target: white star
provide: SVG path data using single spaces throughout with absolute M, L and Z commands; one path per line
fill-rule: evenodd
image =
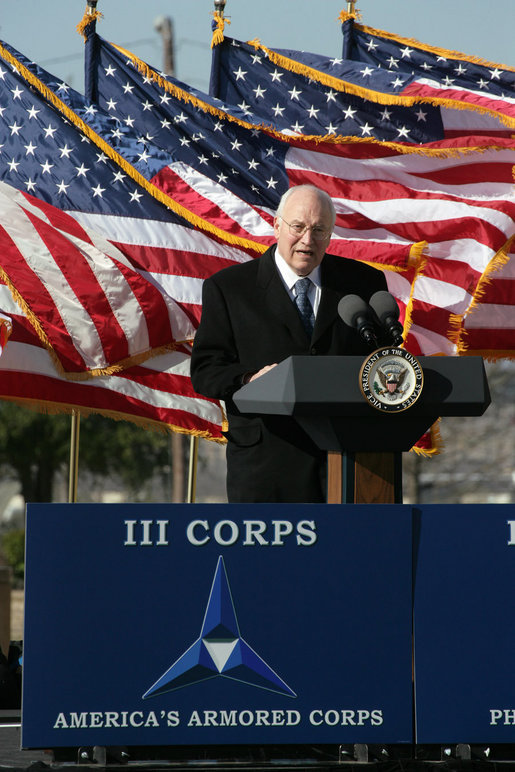
M 103 188 L 98 184 L 96 187 L 92 188 L 93 194 L 95 198 L 97 196 L 102 197 L 103 192 L 105 192 L 105 189 Z
M 353 118 L 357 111 L 358 110 L 351 108 L 349 105 L 344 112 L 344 118 L 347 119 L 351 119 Z
M 496 68 L 496 69 L 490 71 L 491 77 L 491 79 L 495 79 L 500 80 L 500 77 L 502 73 L 502 71 L 501 71 Z
M 34 157 L 34 150 L 37 149 L 37 146 L 32 144 L 32 142 L 29 142 L 29 145 L 26 145 L 24 146 L 26 150 L 26 155 L 33 155 Z
M 166 93 L 160 96 L 161 105 L 162 104 L 163 104 L 167 105 L 170 100 L 170 95 Z
M 57 91 L 63 91 L 66 95 L 69 90 L 70 86 L 64 82 L 61 82 L 58 86 Z
M 317 118 L 317 115 L 319 111 L 319 109 L 315 109 L 313 105 L 312 104 L 309 110 L 308 109 L 308 114 L 310 118 Z
M 246 114 L 251 114 L 250 106 L 246 104 L 247 103 L 243 100 L 244 101 L 237 106 Z
M 138 156 L 138 162 L 143 162 L 148 163 L 148 159 L 150 158 L 150 153 L 149 155 L 146 149 L 144 149 L 142 153 Z
M 108 161 L 108 157 L 102 152 L 98 153 L 97 154 L 97 163 L 105 163 Z
M 413 50 L 406 46 L 404 49 L 400 49 L 400 52 L 402 56 L 402 58 L 407 58 L 409 59 Z
M 33 106 L 27 111 L 28 113 L 29 119 L 31 119 L 36 118 L 37 114 L 41 111 L 35 109 L 35 107 Z
M 361 127 L 362 135 L 363 136 L 367 135 L 368 136 L 371 134 L 373 127 L 368 124 L 368 121 L 366 124 Z
M 367 43 L 367 48 L 370 52 L 372 49 L 372 51 L 378 47 L 378 44 L 371 38 L 370 38 Z
M 293 87 L 293 89 L 287 92 L 290 94 L 290 99 L 298 101 L 298 96 L 303 92 L 295 88 L 297 87 Z
M 115 110 L 116 108 L 117 102 L 110 98 L 108 102 L 107 101 L 107 106 L 108 110 Z
M 268 188 L 272 188 L 275 189 L 275 188 L 278 183 L 275 179 L 271 177 L 270 179 L 266 181 L 267 183 Z
M 236 76 L 236 80 L 245 80 L 245 76 L 247 73 L 247 71 L 243 71 L 241 67 L 242 66 L 240 66 L 237 71 L 233 71 L 233 74 Z
M 86 108 L 85 112 L 88 116 L 92 117 L 98 112 L 96 108 L 92 105 L 90 105 Z
M 42 174 L 46 173 L 50 173 L 51 168 L 53 168 L 54 164 L 51 164 L 48 160 L 43 164 L 39 164 L 42 168 Z
M 121 172 L 122 171 L 118 171 L 114 174 L 113 178 L 113 182 L 121 182 L 125 179 L 126 175 Z
M 26 185 L 28 193 L 29 191 L 35 190 L 36 186 L 35 182 L 30 178 L 24 183 Z
M 404 137 L 407 139 L 409 136 L 409 131 L 407 127 L 403 126 L 404 127 L 397 128 L 398 134 L 398 138 Z
M 232 151 L 233 150 L 239 151 L 239 150 L 242 145 L 239 141 L 235 139 L 231 144 Z
M 422 110 L 420 107 L 418 113 L 415 113 L 415 114 L 417 118 L 417 122 L 423 121 L 425 122 L 427 118 L 427 113 Z
M 13 94 L 13 99 L 20 99 L 23 92 L 24 91 L 17 86 L 16 87 L 16 88 L 11 90 Z
M 333 127 L 332 122 L 330 122 L 329 126 L 326 127 L 327 134 L 330 135 L 335 135 L 336 133 L 336 127 Z
M 252 55 L 251 56 L 252 62 L 253 64 L 257 64 L 261 63 L 262 59 L 262 57 L 256 54 Z
M 115 139 L 121 139 L 123 135 L 122 131 L 118 128 L 117 129 L 112 131 L 111 133 L 111 137 L 112 137 Z
M 152 102 L 149 102 L 147 99 L 145 102 L 141 103 L 144 111 L 151 110 L 153 106 Z
M 221 121 L 217 121 L 217 123 L 213 125 L 213 129 L 216 131 L 223 131 L 223 124 Z
M 167 129 L 171 126 L 171 122 L 164 118 L 164 119 L 160 121 L 161 126 L 163 129 Z
M 398 67 L 398 64 L 399 60 L 394 58 L 395 57 L 391 56 L 390 57 L 387 61 L 390 70 L 391 69 L 395 67 Z
M 9 127 L 11 130 L 11 135 L 18 135 L 18 134 L 22 127 L 23 126 L 19 125 L 15 122 L 15 123 L 9 126 Z
M 385 106 L 385 108 L 381 114 L 380 114 L 383 121 L 389 121 L 391 118 L 391 111 L 386 108 Z
M 338 64 L 341 64 L 343 60 L 338 58 L 335 58 L 330 60 L 332 66 L 334 66 Z
M 69 148 L 67 144 L 62 148 L 59 148 L 61 158 L 65 157 L 68 158 L 73 149 Z
M 201 164 L 207 164 L 209 159 L 204 155 L 202 153 L 202 155 L 198 157 L 198 162 Z
M 130 116 L 127 116 L 127 117 L 123 119 L 123 121 L 127 126 L 132 128 L 134 123 L 135 119 Z
M 116 71 L 116 67 L 115 69 L 111 64 L 106 68 L 104 68 L 106 76 L 110 76 L 113 77 Z
M 336 92 L 335 92 L 331 89 L 325 94 L 326 96 L 326 100 L 328 104 L 331 101 L 335 101 L 336 103 Z
M 54 133 L 58 130 L 57 129 L 51 125 L 49 125 L 45 130 L 45 138 L 53 138 Z
M 20 164 L 20 162 L 16 162 L 14 159 L 10 159 L 12 160 L 6 165 L 8 166 L 10 171 L 12 172 L 16 172 L 17 170 L 17 168 Z
M 189 146 L 191 141 L 190 139 L 183 137 L 181 137 L 180 140 L 181 145 L 184 146 Z
M 182 114 L 174 116 L 174 123 L 179 123 L 177 124 L 184 123 L 187 121 L 187 117 L 185 116 L 183 112 L 180 113 Z
M 271 147 L 267 149 L 266 156 L 267 157 L 271 156 L 272 158 L 275 154 L 275 149 L 272 147 Z
M 275 81 L 279 81 L 280 83 L 282 76 L 283 78 L 283 73 L 278 71 L 277 68 L 276 68 L 273 73 L 271 73 L 272 80 L 275 82 Z
M 266 89 L 263 89 L 261 85 L 257 84 L 259 85 L 254 89 L 253 90 L 256 96 L 256 100 L 258 98 L 263 98 L 264 94 L 266 93 Z
M 259 163 L 254 159 L 250 159 L 252 160 L 248 161 L 249 170 L 255 170 L 259 165 Z
M 130 195 L 130 202 L 134 202 L 138 203 L 143 194 L 139 192 L 135 189 Z
M 397 76 L 396 80 L 391 82 L 391 85 L 395 88 L 400 88 L 403 84 L 404 82 L 402 78 L 398 77 Z
M 467 72 L 467 68 L 465 67 L 460 63 L 458 67 L 454 68 L 454 71 L 458 74 L 456 75 L 461 75 Z
M 228 178 L 227 176 L 222 173 L 220 173 L 217 177 L 219 183 L 222 184 L 226 182 Z
M 123 90 L 125 94 L 129 93 L 133 93 L 132 92 L 134 88 L 134 85 L 131 85 L 128 81 L 123 88 Z
M 485 88 L 489 86 L 489 82 L 481 78 L 478 82 L 479 87 L 481 88 Z
M 274 107 L 272 109 L 276 118 L 279 114 L 279 116 L 282 117 L 282 113 L 284 112 L 285 108 L 279 106 L 279 103 L 276 103 L 278 104 Z
M 84 178 L 89 170 L 89 168 L 85 167 L 86 166 L 82 163 L 80 167 L 75 167 L 77 171 L 77 176 L 79 177 L 83 176 Z
M 57 185 L 58 193 L 65 194 L 66 194 L 66 190 L 68 186 L 69 188 L 69 184 L 65 184 L 64 180 L 60 180 L 62 181 Z
M 451 87 L 454 83 L 455 82 L 454 79 L 453 79 L 448 76 L 446 76 L 444 80 L 441 82 L 447 87 Z
M 364 70 L 361 71 L 361 75 L 364 77 L 371 75 L 374 71 L 374 69 L 367 66 L 366 66 Z
M 304 126 L 299 124 L 298 120 L 293 126 L 292 124 L 292 129 L 293 131 L 298 133 L 302 133 Z
M 424 70 L 428 71 L 433 69 L 433 66 L 426 62 L 425 62 L 421 65 Z
M 0 79 L 3 80 L 4 80 L 4 77 L 6 73 L 7 75 L 7 71 L 0 67 Z

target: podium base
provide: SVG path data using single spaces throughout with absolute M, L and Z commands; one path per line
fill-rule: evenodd
M 328 470 L 327 503 L 365 503 L 369 504 L 378 503 L 402 503 L 402 453 L 368 452 L 342 453 L 334 451 L 328 451 Z

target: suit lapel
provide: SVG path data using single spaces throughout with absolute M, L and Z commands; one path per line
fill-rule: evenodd
M 333 289 L 332 285 L 330 268 L 327 263 L 323 261 L 321 265 L 321 282 L 322 286 L 321 297 L 315 324 L 313 335 L 313 342 L 320 338 L 324 333 L 334 322 L 338 315 L 338 304 L 341 297 L 341 293 Z
M 287 328 L 292 336 L 301 346 L 305 346 L 308 339 L 298 312 L 282 282 L 276 267 L 274 257 L 275 247 L 270 249 L 260 258 L 259 263 L 257 290 L 261 295 L 261 301 L 264 310 L 282 326 Z

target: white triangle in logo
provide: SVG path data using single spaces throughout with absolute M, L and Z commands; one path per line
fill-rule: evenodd
M 203 639 L 203 642 L 220 674 L 221 673 L 237 643 L 238 639 L 235 639 L 231 641 L 215 642 Z

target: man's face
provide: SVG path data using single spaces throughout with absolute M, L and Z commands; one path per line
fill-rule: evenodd
M 306 189 L 293 192 L 287 200 L 281 217 L 274 219 L 274 229 L 279 253 L 298 276 L 306 276 L 321 262 L 330 239 L 332 220 L 331 213 L 326 203 L 318 197 L 315 192 Z M 325 229 L 328 235 L 322 240 L 316 240 L 313 236 L 313 227 Z M 294 234 L 287 223 L 294 226 L 309 226 L 302 236 Z

